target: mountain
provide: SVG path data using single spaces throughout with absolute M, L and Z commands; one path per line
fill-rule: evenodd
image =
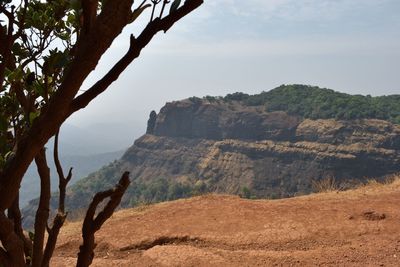
M 67 202 L 69 210 L 80 210 L 85 208 L 95 192 L 109 188 L 114 185 L 124 171 L 130 171 L 132 182 L 122 201 L 122 207 L 136 206 L 141 203 L 158 202 L 210 192 L 237 194 L 250 198 L 280 198 L 311 193 L 320 184 L 331 180 L 331 187 L 350 188 L 373 178 L 383 180 L 386 176 L 400 171 L 400 126 L 398 122 L 400 114 L 400 95 L 381 97 L 353 96 L 326 89 L 301 85 L 290 85 L 252 96 L 240 93 L 219 97 L 191 98 L 166 104 L 158 114 L 151 112 L 148 124 L 147 133 L 135 141 L 120 159 L 102 168 L 69 188 Z

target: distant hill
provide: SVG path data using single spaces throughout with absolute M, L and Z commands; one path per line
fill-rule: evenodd
M 349 188 L 373 178 L 382 179 L 386 176 L 400 171 L 400 125 L 396 123 L 399 117 L 399 95 L 380 97 L 354 96 L 335 92 L 331 90 L 301 85 L 289 85 L 251 96 L 241 93 L 218 97 L 191 98 L 166 104 L 159 113 L 151 112 L 146 133 L 135 142 L 120 159 L 102 168 L 79 181 L 68 189 L 67 204 L 70 210 L 79 210 L 86 207 L 94 193 L 113 186 L 124 171 L 130 171 L 132 182 L 122 201 L 122 207 L 131 207 L 143 203 L 165 201 L 210 192 L 237 194 L 250 198 L 278 198 L 289 197 L 313 192 L 313 185 L 329 178 L 334 181 L 334 187 Z M 388 113 L 379 113 L 380 108 Z

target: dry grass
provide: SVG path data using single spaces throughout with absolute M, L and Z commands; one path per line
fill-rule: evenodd
M 314 192 L 319 193 L 323 193 L 341 190 L 337 182 L 336 181 L 335 177 L 331 176 L 328 176 L 328 177 L 318 180 L 312 180 L 312 188 Z
M 395 174 L 393 175 L 387 176 L 384 180 L 380 181 L 379 181 L 375 179 L 369 179 L 365 184 L 360 187 L 361 189 L 372 190 L 381 190 L 384 188 L 388 188 L 388 189 L 392 188 L 396 188 L 400 186 L 400 174 Z
M 380 188 L 384 186 L 395 186 L 399 184 L 400 184 L 400 174 L 394 174 L 386 177 L 383 180 L 379 181 L 375 179 L 368 179 L 366 183 L 361 186 L 361 187 L 370 188 L 368 189 Z
M 329 176 L 325 178 L 318 180 L 312 180 L 312 188 L 315 193 L 323 193 L 343 191 L 351 190 L 364 189 L 377 189 L 386 186 L 395 185 L 400 184 L 400 174 L 391 174 L 393 175 L 388 175 L 385 179 L 381 180 L 373 179 L 374 178 L 368 179 L 365 183 L 361 183 L 358 185 L 353 186 L 355 187 L 345 189 L 342 185 L 336 181 L 335 177 Z

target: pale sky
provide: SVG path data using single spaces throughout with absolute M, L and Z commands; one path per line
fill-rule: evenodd
M 158 34 L 140 56 L 111 87 L 108 91 L 99 97 L 85 110 L 74 115 L 68 122 L 76 126 L 85 127 L 95 124 L 100 124 L 126 128 L 126 133 L 118 133 L 123 139 L 132 140 L 145 132 L 147 117 L 151 110 L 158 111 L 167 101 L 180 100 L 191 96 L 220 95 L 240 91 L 252 94 L 272 89 L 282 84 L 310 84 L 352 94 L 368 94 L 375 95 L 400 94 L 400 0 L 205 0 L 204 4 L 177 24 L 166 34 Z M 115 42 L 112 48 L 103 58 L 95 72 L 90 76 L 83 89 L 87 88 L 106 72 L 110 66 L 124 54 L 128 47 L 130 33 L 138 34 L 139 30 L 137 26 L 129 26 Z M 149 19 L 149 12 L 142 15 L 143 19 Z

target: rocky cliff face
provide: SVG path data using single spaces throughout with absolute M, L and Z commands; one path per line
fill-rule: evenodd
M 195 98 L 168 103 L 157 113 L 151 112 L 146 133 L 133 144 L 120 159 L 79 181 L 68 190 L 67 205 L 70 211 L 85 209 L 95 192 L 113 187 L 124 171 L 130 171 L 132 182 L 121 203 L 124 208 L 142 203 L 164 201 L 209 192 L 240 194 L 246 197 L 263 198 L 278 198 L 310 193 L 314 190 L 313 185 L 327 178 L 335 177 L 335 186 L 339 188 L 347 188 L 371 179 L 384 179 L 389 175 L 400 172 L 400 125 L 392 123 L 387 120 L 369 119 L 338 120 L 334 119 L 304 119 L 311 118 L 369 116 L 368 113 L 381 118 L 387 116 L 393 122 L 400 121 L 399 96 L 364 99 L 374 108 L 356 109 L 361 96 L 352 96 L 335 93 L 331 90 L 304 87 L 295 88 L 281 87 L 255 96 L 238 93 L 222 98 L 207 97 L 203 99 Z M 32 219 L 37 199 L 24 212 L 25 222 Z M 391 106 L 391 112 L 381 113 L 385 106 Z M 56 208 L 54 200 L 51 205 Z M 303 101 L 307 96 L 311 99 Z
M 347 188 L 371 178 L 382 179 L 386 176 L 400 171 L 400 126 L 386 121 L 373 119 L 345 121 L 331 119 L 323 120 L 315 120 L 305 119 L 282 112 L 266 112 L 263 106 L 248 107 L 237 101 L 211 101 L 194 99 L 168 103 L 158 114 L 152 113 L 149 120 L 147 134 L 138 139 L 120 160 L 91 175 L 70 190 L 70 205 L 75 209 L 85 204 L 84 196 L 112 185 L 123 171 L 130 170 L 133 184 L 124 197 L 123 205 L 128 206 L 147 201 L 161 201 L 206 192 L 216 192 L 234 194 L 244 194 L 249 197 L 264 198 L 277 198 L 309 193 L 313 190 L 313 182 L 329 177 L 334 177 L 338 187 Z M 77 203 L 74 199 L 81 199 Z
M 180 137 L 206 139 L 213 140 L 231 139 L 248 140 L 264 140 L 268 139 L 279 140 L 287 140 L 293 137 L 292 135 L 296 127 L 300 121 L 300 117 L 290 116 L 283 112 L 266 112 L 263 107 L 246 107 L 237 102 L 226 103 L 222 101 L 210 102 L 205 100 L 195 99 L 197 100 L 186 100 L 168 103 L 163 107 L 157 117 L 152 131 L 147 131 L 159 136 Z

